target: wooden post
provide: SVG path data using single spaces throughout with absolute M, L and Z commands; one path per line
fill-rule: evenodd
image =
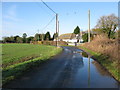
M 58 47 L 59 45 L 59 20 L 58 23 L 58 39 L 57 37 L 58 41 Z
M 56 35 L 58 32 L 58 14 L 56 14 Z M 56 46 L 58 46 L 58 37 L 56 37 Z
M 88 12 L 88 42 L 90 42 L 90 9 Z

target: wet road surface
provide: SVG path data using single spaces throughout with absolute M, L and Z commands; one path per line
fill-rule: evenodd
M 6 85 L 2 88 L 118 88 L 118 83 L 114 78 L 110 76 L 108 72 L 107 72 L 95 61 L 88 56 L 81 50 L 74 47 L 69 47 L 65 46 L 63 52 L 60 54 L 41 64 L 40 65 L 39 67 L 35 68 L 27 73 Z

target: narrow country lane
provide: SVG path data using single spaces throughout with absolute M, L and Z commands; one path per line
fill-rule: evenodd
M 3 87 L 4 88 L 116 88 L 119 86 L 117 81 L 106 72 L 97 62 L 92 59 L 88 57 L 83 56 L 82 53 L 83 53 L 82 50 L 72 47 L 65 46 L 62 48 L 64 48 L 63 52 L 47 61 L 43 63 L 38 67 L 28 72 L 22 76 L 11 82 Z

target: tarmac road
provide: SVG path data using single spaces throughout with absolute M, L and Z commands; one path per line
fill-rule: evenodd
M 90 88 L 88 87 L 96 88 L 105 87 L 109 88 L 113 88 L 118 87 L 117 81 L 108 74 L 106 74 L 108 72 L 104 71 L 105 73 L 104 73 L 105 75 L 102 75 L 96 67 L 92 62 L 95 60 L 91 59 L 90 60 L 90 69 L 88 69 L 89 62 L 88 64 L 88 58 L 83 57 L 80 53 L 83 51 L 74 47 L 72 47 L 64 46 L 63 49 L 64 49 L 63 52 L 47 61 L 41 64 L 40 65 L 39 67 L 35 68 L 27 73 L 6 85 L 2 88 Z M 87 71 L 90 70 L 89 72 Z

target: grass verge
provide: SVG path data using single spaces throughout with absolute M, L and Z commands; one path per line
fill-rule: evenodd
M 39 66 L 40 63 L 45 61 L 49 59 L 53 56 L 61 52 L 62 50 L 62 48 L 57 48 L 53 46 L 42 45 L 38 45 L 22 44 L 7 44 L 5 45 L 9 45 L 4 47 L 3 48 L 3 52 L 2 56 L 3 54 L 2 62 L 3 60 L 3 65 L 6 64 L 7 66 L 2 68 L 2 83 L 3 85 L 7 83 L 12 80 L 21 75 L 28 70 L 31 70 L 29 69 L 37 66 Z M 24 57 L 24 54 L 28 56 L 26 57 L 30 57 L 32 54 L 33 56 L 38 54 L 41 56 L 35 57 L 33 58 L 25 61 L 21 60 L 23 61 L 18 62 L 20 59 Z M 12 60 L 15 62 L 16 62 L 18 63 L 13 64 L 15 63 L 11 62 Z M 20 56 L 22 56 L 21 58 L 17 56 L 20 54 Z M 23 51 L 22 52 L 18 50 L 22 50 L 22 48 L 24 51 Z M 14 48 L 16 48 L 16 50 L 11 50 Z M 11 65 L 7 64 L 10 63 L 11 63 Z M 13 46 L 15 47 L 11 47 L 11 45 Z M 5 48 L 10 47 L 7 49 Z M 11 57 L 15 56 L 14 57 L 14 58 Z M 9 59 L 8 57 L 9 54 Z M 13 60 L 14 59 L 15 59 L 17 60 Z M 24 49 L 27 49 L 25 50 Z M 32 50 L 29 50 L 30 49 Z
M 77 47 L 83 50 L 92 56 L 92 58 L 96 60 L 97 62 L 98 60 L 98 64 L 99 63 L 103 66 L 104 66 L 107 71 L 119 82 L 120 82 L 120 73 L 116 65 L 117 65 L 117 64 L 109 60 L 110 58 L 109 57 L 104 55 L 100 53 L 95 52 L 86 48 L 82 46 L 79 46 Z

